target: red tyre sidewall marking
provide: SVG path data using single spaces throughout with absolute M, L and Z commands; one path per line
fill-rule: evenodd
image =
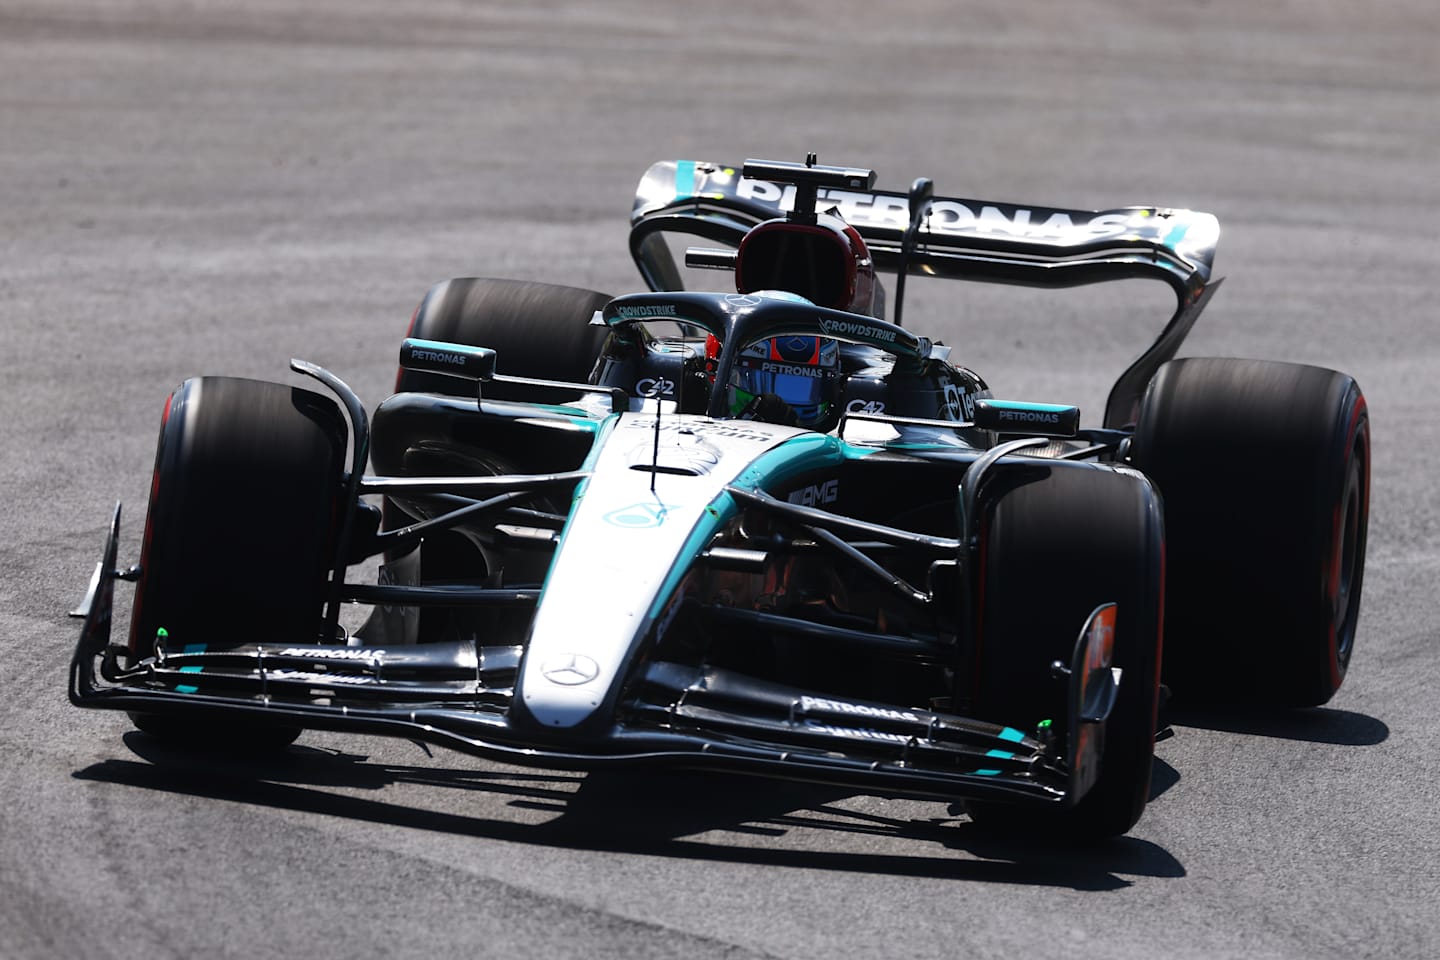
M 152 478 L 150 497 L 143 534 L 141 557 L 141 576 L 135 593 L 131 616 L 129 648 L 132 655 L 139 655 L 137 648 L 137 631 L 141 618 L 145 587 L 152 549 L 154 508 L 158 501 L 161 467 L 165 452 L 166 429 L 175 395 L 174 391 L 167 398 L 163 409 L 160 436 Z
M 1364 396 L 1359 394 L 1347 428 L 1344 449 L 1346 453 L 1346 476 L 1333 511 L 1332 524 L 1332 548 L 1328 570 L 1325 575 L 1326 597 L 1331 613 L 1328 630 L 1329 664 L 1332 684 L 1338 687 L 1343 678 L 1339 662 L 1337 625 L 1334 614 L 1334 605 L 1338 594 L 1344 550 L 1344 512 L 1348 496 L 1349 460 L 1353 453 L 1356 438 L 1362 417 L 1368 421 L 1367 405 Z M 1364 510 L 1368 516 L 1368 499 L 1370 466 L 1368 432 L 1362 463 L 1363 475 L 1360 479 L 1359 504 L 1357 509 Z M 1363 521 L 1363 517 L 1357 519 L 1357 524 Z

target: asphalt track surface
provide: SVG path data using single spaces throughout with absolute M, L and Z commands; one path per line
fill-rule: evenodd
M 1435 279 L 1440 270 L 1440 7 L 1431 2 L 1006 3 L 639 3 L 338 0 L 0 0 L 0 836 L 0 957 L 398 957 L 442 955 L 577 957 L 787 957 L 1426 958 L 1440 955 L 1440 755 L 1436 735 L 1440 434 Z M 638 176 L 653 159 L 801 158 L 810 149 L 827 162 L 873 166 L 891 188 L 929 174 L 944 194 L 1089 208 L 1153 202 L 1217 213 L 1224 285 L 1185 352 L 1266 357 L 1344 368 L 1366 388 L 1374 423 L 1374 490 L 1363 614 L 1351 677 L 1329 707 L 1295 713 L 1185 714 L 1157 752 L 1156 797 L 1129 838 L 1083 853 L 996 842 L 943 804 L 888 801 L 819 788 L 689 775 L 590 777 L 522 771 L 398 742 L 309 733 L 281 759 L 238 761 L 176 753 L 130 731 L 122 714 L 75 711 L 63 697 L 74 628 L 63 613 L 79 599 L 116 499 L 127 505 L 123 560 L 136 559 L 156 429 L 165 393 L 197 372 L 286 379 L 290 357 L 313 359 L 347 377 L 370 406 L 384 398 L 409 310 L 432 281 L 469 274 L 542 279 L 617 292 L 638 286 L 625 249 L 626 217 Z M 1005 397 L 1079 402 L 1091 411 L 1167 305 L 1158 285 L 1051 294 L 914 283 L 909 325 L 941 335 Z

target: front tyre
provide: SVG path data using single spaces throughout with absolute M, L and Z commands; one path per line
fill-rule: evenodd
M 1157 496 L 1143 478 L 1098 467 L 1059 464 L 1042 468 L 1047 474 L 1002 493 L 981 516 L 978 551 L 977 659 L 971 672 L 962 664 L 956 675 L 975 677 L 971 695 L 977 716 L 1031 732 L 1048 719 L 1062 744 L 1068 733 L 1068 685 L 1050 671 L 1054 660 L 1069 663 L 1080 629 L 1093 609 L 1109 601 L 1117 604 L 1113 665 L 1122 669 L 1118 698 L 1107 721 L 1099 777 L 1078 803 L 1062 810 L 1037 810 L 986 803 L 970 803 L 971 816 L 981 824 L 1062 841 L 1092 842 L 1124 834 L 1138 821 L 1148 800 L 1158 704 L 1165 535 Z
M 338 408 L 329 397 L 292 386 L 226 377 L 187 379 L 167 400 L 158 443 L 131 626 L 130 649 L 133 659 L 153 656 L 162 630 L 168 650 L 222 649 L 252 642 L 315 643 L 320 637 L 327 580 L 334 561 L 336 528 L 340 521 L 347 428 Z M 133 719 L 142 731 L 179 740 L 213 739 L 256 743 L 294 740 L 294 728 L 227 730 L 218 724 L 142 714 Z
M 1131 461 L 1153 479 L 1164 497 L 1171 571 L 1167 596 L 1167 681 L 1180 696 L 1195 700 L 1238 700 L 1286 707 L 1325 704 L 1341 685 L 1353 653 L 1366 553 L 1370 476 L 1369 418 L 1365 399 L 1355 379 L 1332 370 L 1295 364 L 1224 358 L 1186 358 L 1162 366 L 1146 391 L 1131 449 Z

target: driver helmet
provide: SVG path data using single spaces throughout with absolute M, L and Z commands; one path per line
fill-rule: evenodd
M 826 431 L 836 418 L 841 385 L 838 343 L 819 336 L 793 335 L 766 339 L 747 346 L 736 356 L 727 387 L 730 414 L 747 419 L 759 419 Z

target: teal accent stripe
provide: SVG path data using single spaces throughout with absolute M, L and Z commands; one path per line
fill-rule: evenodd
M 879 448 L 875 446 L 867 446 L 853 445 L 847 441 L 841 440 L 841 452 L 845 460 L 849 461 L 858 460 L 872 455 L 879 452 Z
M 698 556 L 715 535 L 738 511 L 734 498 L 727 492 L 722 491 L 707 507 L 705 512 L 687 538 L 665 578 L 649 612 L 649 619 L 652 623 L 658 619 L 692 565 L 694 558 Z
M 1182 220 L 1173 227 L 1166 235 L 1161 242 L 1163 246 L 1174 250 L 1183 240 L 1189 228 L 1189 224 Z
M 986 756 L 992 758 L 1009 760 L 1014 758 L 1015 754 L 1012 752 L 995 749 L 987 751 Z
M 696 168 L 696 161 L 677 161 L 676 167 L 675 200 L 681 200 L 688 199 L 694 195 Z
M 201 654 L 205 652 L 208 644 L 202 643 L 185 645 L 181 653 L 188 654 Z M 182 684 L 175 687 L 176 693 L 189 694 L 197 693 L 199 688 L 195 686 Z M 180 667 L 179 673 L 198 674 L 203 671 L 203 667 L 198 665 Z
M 600 457 L 604 443 L 621 419 L 620 414 L 610 414 L 597 424 L 595 429 L 591 447 L 579 470 L 592 474 Z M 566 516 L 566 520 L 541 586 L 543 603 L 543 596 L 556 559 L 560 554 L 572 525 L 573 516 L 588 487 L 590 478 L 586 477 L 577 484 Z
M 601 454 L 605 441 L 621 419 L 620 414 L 609 414 L 595 428 L 591 447 L 579 469 L 584 472 L 593 472 Z M 577 499 L 588 482 L 588 478 L 582 481 L 576 492 Z
M 1002 773 L 1000 770 L 992 769 L 978 769 L 974 771 L 974 775 L 981 776 L 998 776 Z
M 1006 727 L 999 733 L 999 739 L 1010 742 L 1014 742 L 1018 743 L 1023 741 L 1024 737 L 1023 733 L 1012 728 Z
M 737 477 L 736 485 L 751 489 L 765 489 L 780 485 L 799 473 L 823 467 L 838 467 L 845 458 L 840 441 L 830 435 L 804 434 L 787 440 L 756 458 L 754 462 Z
M 1006 400 L 992 401 L 995 408 L 1035 412 L 1067 412 L 1074 405 Z
M 804 434 L 786 440 L 757 457 L 736 479 L 735 485 L 752 489 L 760 489 L 781 484 L 798 473 L 821 466 L 838 466 L 844 459 L 844 443 L 829 435 Z M 690 535 L 663 583 L 649 614 L 652 621 L 658 618 L 694 559 L 720 528 L 734 516 L 738 509 L 733 497 L 723 490 L 709 505 L 705 514 Z
M 788 439 L 757 457 L 735 480 L 736 485 L 754 490 L 781 484 L 796 474 L 820 465 L 836 466 L 844 460 L 844 444 L 836 438 L 827 435 L 805 434 Z M 658 618 L 694 559 L 720 528 L 739 511 L 734 499 L 728 492 L 722 491 L 708 507 L 705 514 L 690 535 L 663 583 L 649 614 L 652 621 Z
M 758 456 L 734 481 L 737 486 L 752 489 L 766 489 L 781 485 L 797 474 L 817 468 L 837 467 L 847 459 L 855 459 L 873 453 L 874 449 L 853 448 L 831 435 L 803 434 L 784 441 Z M 650 621 L 658 619 L 692 562 L 720 529 L 739 511 L 731 494 L 722 491 L 711 503 L 679 553 L 649 612 Z

